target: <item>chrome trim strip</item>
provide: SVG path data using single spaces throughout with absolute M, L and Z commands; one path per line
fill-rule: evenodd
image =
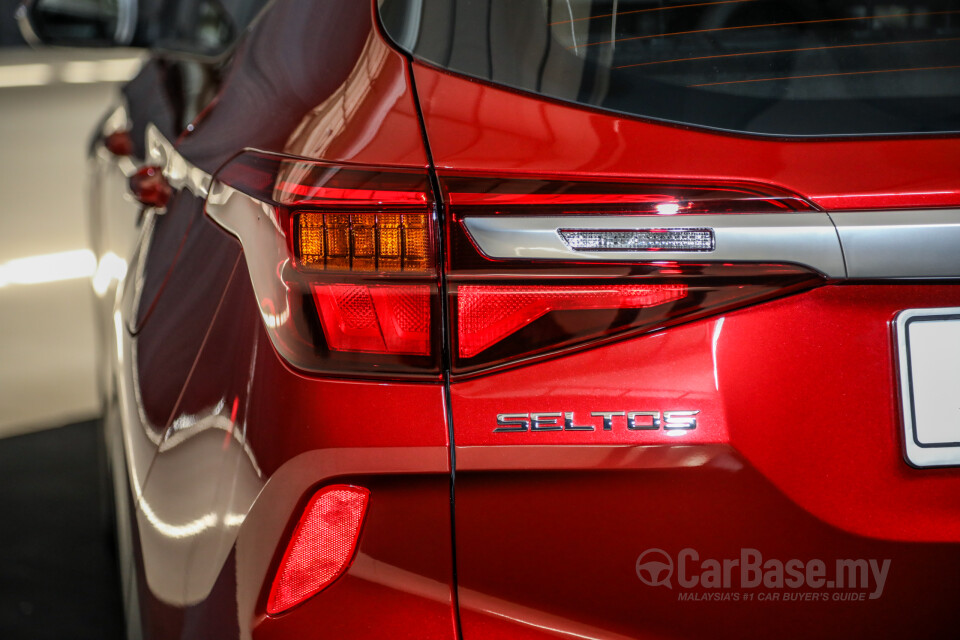
M 199 198 L 206 198 L 212 182 L 212 176 L 201 169 L 197 168 L 184 158 L 175 148 L 174 144 L 167 140 L 155 125 L 148 124 L 146 130 L 146 164 L 162 167 L 164 176 L 174 189 L 186 189 Z
M 803 213 L 687 215 L 669 217 L 656 215 L 622 216 L 525 216 L 477 216 L 465 218 L 463 222 L 468 232 L 482 252 L 491 258 L 510 259 L 534 259 L 618 261 L 693 261 L 704 263 L 740 261 L 799 264 L 819 272 L 830 278 L 843 278 L 846 274 L 840 241 L 829 215 L 818 212 Z M 680 227 L 713 229 L 717 243 L 713 251 L 700 253 L 661 251 L 576 251 L 564 243 L 558 229 L 625 230 Z
M 829 214 L 836 225 L 843 249 L 849 278 L 960 278 L 960 209 L 928 209 L 924 210 L 853 211 L 833 212 Z

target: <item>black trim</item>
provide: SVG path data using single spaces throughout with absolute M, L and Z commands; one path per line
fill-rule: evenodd
M 456 630 L 459 639 L 463 639 L 459 600 L 459 589 L 457 565 L 456 515 L 455 510 L 456 460 L 455 438 L 452 408 L 451 373 L 452 367 L 452 337 L 448 329 L 451 316 L 447 292 L 446 269 L 446 236 L 444 232 L 446 217 L 446 209 L 427 135 L 426 127 L 418 95 L 411 58 L 405 54 L 406 61 L 414 104 L 428 162 L 428 175 L 435 195 L 434 199 L 439 231 L 437 260 L 439 264 L 441 312 L 440 330 L 441 334 L 441 368 L 443 377 L 444 399 L 444 408 L 448 431 L 448 441 L 450 472 L 450 514 L 452 581 L 451 594 Z
M 477 3 L 473 0 L 445 0 L 437 5 L 449 10 L 450 25 L 437 26 L 437 11 L 432 15 L 425 13 L 434 23 L 428 25 L 422 16 L 418 34 L 436 34 L 434 45 L 441 41 L 447 48 L 445 56 L 437 55 L 421 42 L 421 37 L 412 48 L 404 48 L 389 30 L 402 30 L 402 26 L 383 20 L 381 5 L 387 0 L 379 0 L 376 12 L 381 31 L 394 48 L 418 63 L 441 72 L 535 99 L 606 115 L 614 115 L 640 122 L 735 137 L 768 141 L 816 142 L 820 141 L 928 139 L 953 139 L 960 136 L 960 127 L 956 126 L 960 96 L 949 96 L 945 98 L 906 98 L 884 99 L 893 104 L 916 106 L 918 99 L 929 101 L 928 111 L 944 105 L 948 99 L 953 109 L 946 124 L 919 130 L 908 128 L 916 119 L 903 118 L 904 125 L 886 130 L 878 126 L 854 130 L 819 132 L 779 130 L 750 130 L 740 117 L 734 122 L 721 122 L 722 117 L 746 110 L 751 113 L 759 108 L 785 101 L 741 96 L 722 96 L 707 90 L 697 89 L 695 95 L 687 95 L 691 89 L 641 77 L 626 79 L 623 84 L 635 92 L 642 83 L 644 96 L 657 96 L 660 113 L 654 115 L 649 107 L 640 113 L 630 105 L 630 97 L 607 96 L 601 103 L 591 98 L 592 85 L 582 87 L 571 96 L 541 91 L 543 60 L 537 63 L 537 81 L 524 84 L 492 77 L 494 73 L 485 73 L 491 51 L 488 33 L 486 55 L 479 55 L 472 67 L 461 60 L 454 64 L 457 7 L 462 3 L 479 11 L 486 0 Z M 831 116 L 822 118 L 824 122 L 835 122 L 838 118 L 838 109 L 851 109 L 845 112 L 847 119 L 862 124 L 862 107 L 856 107 L 862 101 L 846 100 L 830 100 L 787 100 L 792 114 L 781 116 L 784 122 L 795 123 L 815 108 Z M 720 102 L 710 111 L 712 120 L 675 116 L 679 105 L 701 103 L 705 98 Z M 460 43 L 460 50 L 475 52 L 464 43 Z M 489 31 L 490 10 L 488 6 L 486 27 Z M 550 47 L 545 47 L 544 56 L 548 55 Z M 394 4 L 404 4 L 404 0 L 398 0 Z M 621 104 L 626 98 L 627 106 Z

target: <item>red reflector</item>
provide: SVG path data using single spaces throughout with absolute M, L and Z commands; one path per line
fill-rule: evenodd
M 131 192 L 136 200 L 145 206 L 163 208 L 167 206 L 172 194 L 172 188 L 164 176 L 160 167 L 152 166 L 144 166 L 129 178 L 128 183 Z
M 647 285 L 564 286 L 536 285 L 461 285 L 457 287 L 458 321 L 458 349 L 460 358 L 470 358 L 548 313 L 553 311 L 599 309 L 637 309 L 656 306 L 684 298 L 687 294 L 687 286 L 683 284 Z
M 267 607 L 268 614 L 278 614 L 298 604 L 332 583 L 350 565 L 356 548 L 369 497 L 369 490 L 360 487 L 343 485 L 333 485 L 325 488 L 312 497 L 296 527 L 281 562 L 270 592 Z
M 130 132 L 126 130 L 118 130 L 106 136 L 103 142 L 106 149 L 116 156 L 125 157 L 132 155 L 134 150 L 133 140 Z
M 431 289 L 430 285 L 365 285 L 343 284 L 311 284 L 328 348 L 335 351 L 345 351 L 421 355 L 430 355 L 430 309 Z

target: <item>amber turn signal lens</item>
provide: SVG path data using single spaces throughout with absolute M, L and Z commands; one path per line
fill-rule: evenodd
M 295 215 L 296 252 L 299 266 L 309 271 L 338 270 L 361 272 L 428 272 L 430 268 L 430 251 L 429 222 L 427 214 L 419 213 L 392 214 L 372 213 L 338 213 L 300 212 Z

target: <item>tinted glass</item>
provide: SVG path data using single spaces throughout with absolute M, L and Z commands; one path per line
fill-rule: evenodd
M 381 16 L 386 29 L 396 42 L 427 62 L 493 82 L 583 104 L 674 122 L 749 133 L 805 136 L 948 132 L 960 131 L 960 0 L 886 1 L 854 0 L 729 0 L 705 2 L 685 0 L 381 0 Z

